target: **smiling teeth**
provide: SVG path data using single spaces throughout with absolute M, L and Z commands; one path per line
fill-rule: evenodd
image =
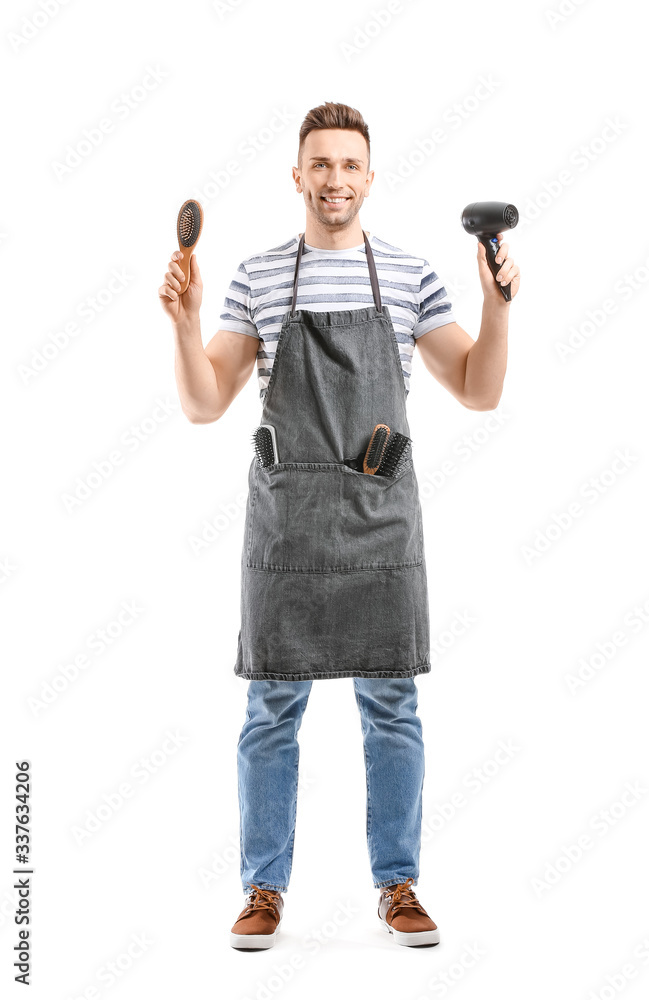
M 324 201 L 325 200 L 332 203 L 338 203 L 347 200 L 346 197 L 332 198 L 330 198 L 324 197 Z

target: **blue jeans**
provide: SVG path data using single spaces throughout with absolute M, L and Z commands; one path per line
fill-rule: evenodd
M 297 803 L 299 746 L 297 736 L 313 681 L 249 680 L 246 719 L 239 738 L 237 752 L 241 862 L 240 871 L 244 894 L 252 885 L 287 892 L 292 865 Z M 423 780 L 425 769 L 421 721 L 416 713 L 418 692 L 413 678 L 352 678 L 361 720 L 367 785 L 367 844 L 375 889 L 411 879 L 418 882 L 421 833 Z

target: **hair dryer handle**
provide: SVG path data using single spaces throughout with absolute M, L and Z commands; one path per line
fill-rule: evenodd
M 495 280 L 496 275 L 500 270 L 502 265 L 497 264 L 495 258 L 498 251 L 498 242 L 497 237 L 479 236 L 478 240 L 485 247 L 486 255 L 486 259 Z M 506 301 L 511 301 L 511 282 L 504 286 L 496 282 L 503 296 Z

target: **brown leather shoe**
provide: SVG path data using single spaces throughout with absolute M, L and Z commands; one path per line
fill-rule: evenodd
M 233 948 L 253 950 L 271 948 L 275 943 L 275 938 L 281 924 L 284 902 L 280 892 L 276 890 L 266 890 L 251 884 L 252 888 L 247 895 L 246 905 L 231 929 L 230 943 Z
M 391 933 L 398 944 L 410 946 L 434 945 L 439 943 L 440 937 L 437 926 L 427 913 L 410 887 L 415 880 L 408 878 L 406 882 L 384 887 L 380 894 L 378 914 L 384 928 Z

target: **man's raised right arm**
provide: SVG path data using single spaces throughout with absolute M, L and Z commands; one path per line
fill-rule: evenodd
M 202 296 L 202 282 L 195 255 L 190 256 L 190 281 L 185 293 L 179 295 L 180 283 L 184 276 L 180 265 L 183 254 L 176 250 L 170 260 L 164 283 L 158 291 L 162 307 L 171 320 L 175 343 L 175 374 L 182 411 L 192 423 L 208 423 L 219 420 L 248 380 L 255 365 L 258 346 L 257 338 L 226 330 L 219 330 L 204 348 L 202 342 L 199 313 Z

